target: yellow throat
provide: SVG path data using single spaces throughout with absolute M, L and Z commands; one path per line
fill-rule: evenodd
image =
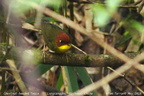
M 61 53 L 65 52 L 71 48 L 71 46 L 69 45 L 63 45 L 59 47 L 58 48 Z

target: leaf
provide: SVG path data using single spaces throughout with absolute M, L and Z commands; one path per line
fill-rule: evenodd
M 92 82 L 91 78 L 85 68 L 81 67 L 76 67 L 74 68 L 77 73 L 78 76 L 84 85 L 85 86 L 86 86 L 93 83 L 93 80 Z M 98 96 L 98 94 L 97 93 L 93 91 L 94 92 L 89 93 L 92 94 L 89 96 Z
M 139 32 L 144 33 L 144 29 L 143 28 L 144 26 L 139 22 L 132 20 L 131 23 L 132 27 L 139 31 Z
M 112 13 L 116 11 L 119 6 L 119 4 L 123 1 L 121 0 L 108 0 L 106 1 L 107 7 L 110 13 L 111 12 Z
M 48 65 L 40 64 L 31 72 L 33 73 L 37 73 L 38 71 L 39 75 L 40 76 L 49 70 L 51 70 L 49 69 L 53 67 L 53 65 Z
M 45 65 L 41 64 L 36 68 L 39 69 L 39 74 L 41 75 L 48 71 L 49 70 L 51 70 L 49 69 L 53 67 L 53 65 Z
M 64 82 L 66 83 L 67 87 L 68 90 L 66 91 L 70 92 L 74 92 L 78 90 L 79 89 L 77 79 L 77 77 L 74 71 L 73 67 L 68 67 L 70 66 L 66 67 L 62 67 L 62 71 Z
M 60 72 L 60 75 L 57 82 L 56 89 L 60 90 L 61 86 L 63 85 L 63 81 L 62 72 Z
M 127 34 L 127 35 L 123 37 L 119 40 L 116 42 L 115 47 L 119 47 L 120 46 L 132 38 L 133 37 L 129 34 Z M 126 33 L 127 33 L 127 32 L 126 31 Z
M 117 9 L 122 0 L 107 0 L 106 2 L 106 6 L 105 6 L 102 4 L 98 3 L 92 4 L 92 6 L 91 7 L 94 14 L 94 22 L 97 24 L 99 24 L 97 25 L 102 27 L 106 25 L 110 18 Z
M 63 2 L 63 0 L 12 0 L 10 8 L 11 6 L 12 10 L 16 10 L 14 12 L 19 15 L 20 13 L 24 13 L 29 10 L 33 8 L 34 7 L 35 7 L 40 4 L 45 5 L 47 5 L 54 8 L 59 8 L 60 6 Z
M 94 15 L 94 21 L 97 25 L 98 23 L 98 26 L 105 26 L 109 20 L 110 19 L 110 15 L 105 7 L 106 6 L 104 6 L 101 4 L 93 4 L 92 7 L 92 11 Z

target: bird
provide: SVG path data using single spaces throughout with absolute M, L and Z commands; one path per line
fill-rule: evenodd
M 48 22 L 42 22 L 41 27 L 41 32 L 44 38 L 44 40 L 49 49 L 49 52 L 54 53 L 64 53 L 70 49 L 71 47 L 71 39 L 67 32 L 66 32 L 63 30 L 58 26 L 54 24 L 52 24 Z

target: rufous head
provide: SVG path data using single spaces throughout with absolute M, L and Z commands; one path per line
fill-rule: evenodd
M 71 44 L 70 46 L 71 42 L 70 37 L 65 33 L 63 32 L 61 32 L 57 34 L 56 39 L 56 45 L 57 45 L 59 50 L 62 52 L 64 52 L 71 48 Z

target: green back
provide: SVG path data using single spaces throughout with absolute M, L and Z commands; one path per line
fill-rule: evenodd
M 58 51 L 58 49 L 55 42 L 57 34 L 61 32 L 64 32 L 61 28 L 56 25 L 46 22 L 42 22 L 41 29 L 44 39 L 50 50 L 51 49 L 53 51 Z

